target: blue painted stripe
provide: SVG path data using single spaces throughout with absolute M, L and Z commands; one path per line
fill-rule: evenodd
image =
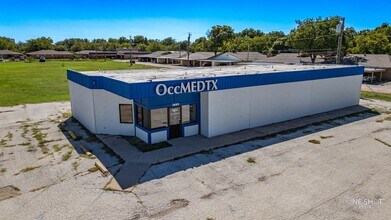
M 159 97 L 159 99 L 167 98 L 168 103 L 175 95 L 170 97 L 158 96 L 155 93 L 155 87 L 159 84 L 163 83 L 169 86 L 174 86 L 193 81 L 198 81 L 216 79 L 218 80 L 218 90 L 220 90 L 265 85 L 303 81 L 324 79 L 350 76 L 357 75 L 363 75 L 364 71 L 364 67 L 360 66 L 343 67 L 322 69 L 279 72 L 241 75 L 202 78 L 181 80 L 177 80 L 154 82 L 128 83 L 102 76 L 89 76 L 70 70 L 67 71 L 67 76 L 69 80 L 91 89 L 103 89 L 123 97 L 130 99 L 138 99 Z M 186 96 L 194 95 L 194 93 L 188 93 L 186 94 L 181 94 L 182 99 L 186 100 Z

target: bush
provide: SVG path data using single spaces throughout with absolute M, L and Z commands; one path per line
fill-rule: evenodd
M 34 59 L 31 57 L 27 57 L 25 60 L 26 63 L 32 63 Z

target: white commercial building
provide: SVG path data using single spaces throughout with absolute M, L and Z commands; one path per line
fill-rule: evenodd
M 95 72 L 79 72 L 68 70 L 68 77 L 71 100 L 72 115 L 93 133 L 135 136 L 150 144 L 156 143 L 179 137 L 199 134 L 210 137 L 301 117 L 356 105 L 359 103 L 361 85 L 364 68 L 360 66 L 265 65 L 248 65 L 215 68 L 179 69 L 161 69 Z

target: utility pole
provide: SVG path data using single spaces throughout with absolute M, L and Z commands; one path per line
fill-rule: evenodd
M 131 67 L 133 63 L 132 54 L 132 48 L 133 50 L 132 43 L 132 38 L 129 34 L 130 51 L 130 65 Z
M 249 60 L 249 55 L 250 47 L 249 38 L 246 34 L 247 44 L 247 63 Z
M 340 22 L 337 26 L 337 32 L 339 35 L 338 41 L 337 54 L 336 63 L 339 64 L 341 63 L 342 59 L 342 43 L 343 39 L 344 25 L 345 19 L 343 16 L 340 20 Z
M 97 51 L 96 40 L 94 41 L 95 55 L 95 60 L 97 60 Z
M 190 48 L 190 43 L 191 33 L 188 34 L 187 49 L 187 66 L 188 68 L 190 63 L 189 62 Z

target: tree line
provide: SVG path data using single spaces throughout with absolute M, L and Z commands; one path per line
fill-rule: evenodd
M 264 53 L 277 53 L 280 51 L 298 51 L 311 55 L 320 54 L 325 51 L 335 51 L 337 47 L 338 35 L 336 30 L 337 26 L 340 22 L 340 16 L 317 18 L 310 18 L 296 21 L 297 27 L 291 30 L 289 34 L 279 31 L 274 31 L 266 33 L 261 30 L 250 28 L 237 32 L 231 27 L 227 25 L 217 25 L 208 30 L 205 37 L 200 37 L 190 44 L 190 52 L 206 51 L 215 52 L 230 52 L 253 51 Z M 130 38 L 124 37 L 104 39 L 67 38 L 61 41 L 55 42 L 49 37 L 42 37 L 28 40 L 25 42 L 15 42 L 14 38 L 0 37 L 0 50 L 6 49 L 23 52 L 52 49 L 60 51 L 70 51 L 75 52 L 83 50 L 97 50 L 114 51 L 120 48 L 129 48 L 131 46 L 140 50 L 151 52 L 161 50 L 187 50 L 187 40 L 182 41 L 169 37 L 161 40 L 157 39 L 150 39 L 141 35 L 137 35 Z M 391 54 L 391 26 L 387 23 L 383 23 L 382 25 L 371 30 L 356 31 L 353 27 L 348 27 L 344 30 L 343 35 L 342 52 L 347 53 L 390 54 Z

